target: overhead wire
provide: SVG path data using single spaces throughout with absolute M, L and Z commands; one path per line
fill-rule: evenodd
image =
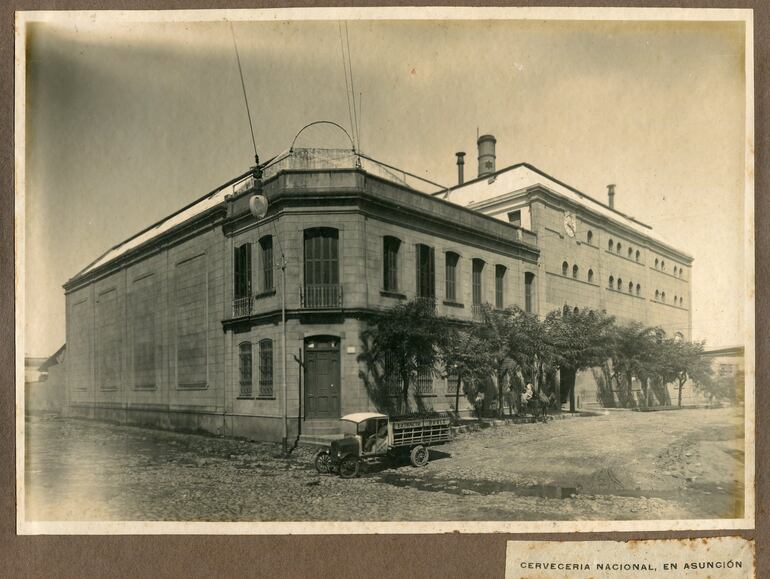
M 352 60 L 350 53 L 350 45 L 347 20 L 345 22 L 345 32 L 347 48 L 348 64 L 348 68 L 350 75 L 350 82 L 353 101 L 353 111 L 355 123 L 354 129 L 356 134 L 357 147 L 360 148 L 360 138 L 358 116 L 356 108 L 355 89 L 353 74 Z
M 351 109 L 350 95 L 351 91 L 348 80 L 348 71 L 345 53 L 345 49 L 342 32 L 342 22 L 338 20 L 338 29 L 340 42 L 344 76 L 345 80 L 346 95 L 348 108 L 349 120 L 351 128 L 351 132 L 353 135 L 353 141 L 354 149 L 358 149 L 356 142 L 357 141 L 354 121 L 353 120 L 353 113 Z
M 259 166 L 259 160 L 254 132 L 253 124 L 249 106 L 242 67 L 233 26 L 232 21 L 229 21 L 236 57 L 243 93 L 245 104 L 253 146 L 255 158 L 255 163 Z

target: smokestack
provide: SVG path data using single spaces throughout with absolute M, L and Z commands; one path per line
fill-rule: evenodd
M 457 152 L 456 155 L 457 159 L 458 175 L 458 185 L 463 185 L 464 181 L 464 160 L 465 152 Z
M 496 158 L 495 149 L 496 140 L 494 136 L 487 134 L 479 137 L 477 142 L 478 148 L 478 177 L 482 177 L 493 174 L 495 171 L 495 162 Z
M 608 184 L 607 187 L 608 203 L 609 207 L 614 209 L 615 186 L 615 184 Z

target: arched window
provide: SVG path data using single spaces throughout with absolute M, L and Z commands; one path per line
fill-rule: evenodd
M 611 238 L 608 242 L 608 250 L 611 251 L 613 250 L 614 243 L 612 239 Z
M 637 284 L 636 287 L 636 295 L 639 296 L 640 296 L 641 291 L 641 287 L 640 284 Z
M 383 289 L 386 291 L 398 291 L 398 259 L 401 242 L 398 238 L 386 235 L 383 239 Z
M 274 288 L 274 283 L 273 250 L 273 240 L 272 236 L 268 235 L 263 237 L 259 240 L 262 271 L 262 290 L 266 292 L 272 291 Z
M 239 395 L 241 397 L 251 397 L 252 393 L 252 348 L 250 342 L 244 342 L 239 345 L 239 382 L 240 386 Z
M 260 375 L 259 378 L 259 397 L 273 397 L 273 342 L 269 339 L 264 339 L 259 342 L 260 353 L 259 366 Z
M 657 269 L 659 266 L 659 260 L 657 257 L 655 260 L 655 268 Z
M 683 307 L 683 299 L 681 296 L 679 299 L 679 303 L 680 307 Z
M 678 297 L 679 296 L 675 295 L 673 301 L 674 305 L 678 305 Z
M 666 296 L 665 291 L 662 291 L 661 294 L 661 301 L 664 302 L 665 302 Z
M 495 307 L 498 309 L 504 309 L 504 291 L 505 281 L 506 267 L 498 264 L 495 268 Z
M 569 267 L 567 262 L 565 260 L 562 264 L 562 275 L 566 276 L 568 273 L 568 269 Z
M 573 278 L 577 278 L 578 277 L 579 269 L 578 265 L 576 264 L 574 264 L 572 270 L 572 276 Z
M 535 274 L 526 271 L 525 276 L 525 311 L 528 313 L 532 313 L 534 309 L 534 284 Z
M 628 250 L 627 255 L 628 259 L 631 259 L 633 254 L 633 251 L 631 247 L 629 247 Z
M 587 280 L 589 283 L 593 283 L 594 273 L 592 269 L 589 269 L 588 272 L 587 276 Z
M 663 260 L 661 260 L 661 262 L 660 266 L 662 270 L 665 270 L 665 261 Z
M 563 307 L 562 314 L 563 312 L 563 316 L 568 316 L 570 313 L 570 309 L 568 305 L 566 303 Z
M 481 259 L 476 258 L 472 260 L 472 304 L 479 307 L 482 303 L 482 278 L 485 262 Z
M 586 240 L 589 245 L 592 245 L 593 243 L 593 232 L 590 230 L 588 230 L 586 236 Z
M 616 246 L 616 250 L 617 254 L 620 254 L 621 252 L 622 245 L 619 241 Z
M 613 276 L 609 276 L 608 288 L 613 289 L 614 287 L 614 278 Z
M 638 249 L 635 254 L 635 260 L 638 262 L 640 259 L 640 252 Z
M 448 301 L 453 302 L 457 301 L 457 272 L 459 257 L 458 253 L 448 252 L 445 255 L 445 296 Z
M 623 283 L 621 278 L 618 278 L 617 283 L 617 289 L 618 291 L 622 291 L 622 289 Z
M 659 302 L 660 294 L 659 290 L 656 290 L 655 293 L 655 300 Z
M 579 309 L 576 305 L 573 310 L 573 314 L 577 315 L 578 313 L 579 315 Z
M 303 307 L 323 307 L 340 306 L 342 301 L 342 294 L 340 285 L 338 244 L 339 238 L 339 233 L 337 229 L 323 227 L 304 230 L 304 283 L 305 287 L 303 303 Z
M 633 282 L 629 282 L 628 287 L 628 293 L 631 294 L 633 293 L 633 289 L 634 287 Z

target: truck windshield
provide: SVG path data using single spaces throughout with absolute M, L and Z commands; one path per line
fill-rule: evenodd
M 340 421 L 341 427 L 341 432 L 346 436 L 352 436 L 357 434 L 357 424 L 346 420 Z

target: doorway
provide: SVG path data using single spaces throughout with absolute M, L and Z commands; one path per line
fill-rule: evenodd
M 340 417 L 340 338 L 332 336 L 314 336 L 305 340 L 304 351 L 305 349 L 304 399 L 306 419 L 336 419 Z

